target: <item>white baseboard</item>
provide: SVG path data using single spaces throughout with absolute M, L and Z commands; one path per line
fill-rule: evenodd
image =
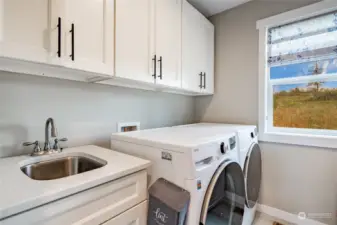
M 299 225 L 326 225 L 326 224 L 310 219 L 300 219 L 298 215 L 292 214 L 288 212 L 283 211 L 279 209 L 264 205 L 259 204 L 257 208 L 257 211 L 268 215 L 272 217 L 278 218 L 287 222 L 292 223 Z

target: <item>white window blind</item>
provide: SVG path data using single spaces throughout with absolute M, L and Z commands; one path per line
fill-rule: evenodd
M 309 61 L 313 58 L 335 56 L 337 55 L 337 12 L 335 12 L 301 21 L 269 29 L 268 36 L 268 62 L 270 66 L 287 63 L 292 63 L 292 61 Z

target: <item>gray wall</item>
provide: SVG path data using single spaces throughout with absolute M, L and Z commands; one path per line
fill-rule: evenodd
M 215 81 L 216 94 L 212 97 L 198 97 L 196 101 L 196 117 L 198 121 L 213 122 L 221 122 L 251 124 L 258 124 L 258 32 L 256 28 L 256 21 L 283 12 L 300 7 L 311 1 L 272 1 L 267 1 L 253 1 L 233 9 L 214 16 L 210 19 L 215 25 L 216 34 Z M 261 199 L 261 203 L 293 213 L 303 212 L 312 213 L 336 213 L 336 188 L 335 183 L 337 179 L 337 150 L 322 149 L 299 146 L 268 143 L 261 143 L 263 154 L 263 177 Z M 321 220 L 330 224 L 336 224 L 332 219 Z
M 22 142 L 38 140 L 44 142 L 44 124 L 47 117 L 52 117 L 56 120 L 59 136 L 69 138 L 68 146 L 75 146 L 87 144 L 94 144 L 105 147 L 109 147 L 109 137 L 111 133 L 116 131 L 116 122 L 132 122 L 137 121 L 141 122 L 141 128 L 149 128 L 190 123 L 194 121 L 194 98 L 171 94 L 115 87 L 103 85 L 77 82 L 0 72 L 0 157 L 12 156 L 30 152 L 31 148 L 21 148 Z

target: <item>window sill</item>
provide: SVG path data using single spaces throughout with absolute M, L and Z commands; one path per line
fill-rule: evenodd
M 267 133 L 260 133 L 259 136 L 259 141 L 266 142 L 278 143 L 289 144 L 297 145 L 308 146 L 323 148 L 330 148 L 337 149 L 337 136 L 319 135 L 305 134 L 291 133 L 273 132 L 269 132 Z

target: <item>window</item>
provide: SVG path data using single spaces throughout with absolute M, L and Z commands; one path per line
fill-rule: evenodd
M 268 141 L 319 146 L 337 148 L 337 2 L 322 2 L 259 21 L 257 25 L 260 31 L 260 112 L 259 125 L 261 140 Z

